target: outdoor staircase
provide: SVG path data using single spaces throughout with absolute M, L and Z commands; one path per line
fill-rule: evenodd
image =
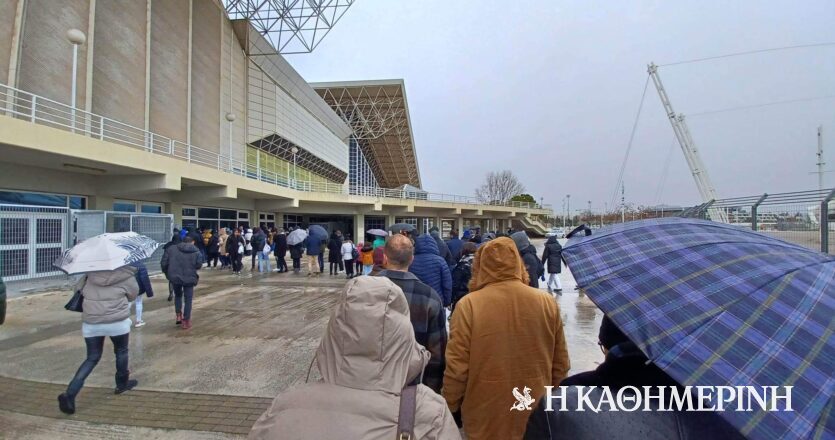
M 530 234 L 535 235 L 544 236 L 549 229 L 547 226 L 538 220 L 528 215 L 523 215 L 513 219 L 514 229 L 520 229 L 524 230 Z

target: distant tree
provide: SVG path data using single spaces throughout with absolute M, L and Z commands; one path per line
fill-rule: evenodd
M 536 203 L 535 199 L 532 195 L 525 193 L 522 194 L 519 194 L 512 197 L 510 200 L 511 201 L 525 202 Z
M 500 172 L 489 172 L 486 177 L 485 183 L 475 190 L 475 195 L 482 203 L 491 204 L 501 204 L 506 203 L 516 196 L 522 194 L 525 190 L 524 186 L 512 172 L 508 170 L 504 170 Z

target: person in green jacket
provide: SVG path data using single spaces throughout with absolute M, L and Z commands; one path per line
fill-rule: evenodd
M 375 239 L 372 244 L 372 248 L 375 249 L 381 246 L 385 246 L 385 238 L 380 236 L 376 236 Z

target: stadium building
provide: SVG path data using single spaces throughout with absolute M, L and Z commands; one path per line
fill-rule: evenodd
M 471 197 L 430 193 L 423 188 L 403 80 L 354 81 L 308 84 L 281 55 L 312 51 L 352 2 L 326 2 L 320 10 L 296 9 L 301 2 L 186 0 L 1 0 L 0 5 L 0 260 L 1 276 L 17 280 L 49 273 L 56 253 L 94 231 L 141 230 L 145 221 L 168 218 L 168 225 L 218 228 L 262 224 L 289 227 L 305 222 L 322 224 L 360 238 L 370 228 L 384 228 L 395 222 L 409 222 L 426 231 L 431 225 L 504 229 L 513 222 L 543 233 L 536 216 L 553 214 L 551 210 L 531 203 L 483 204 Z M 164 225 L 156 235 L 163 240 L 171 229 Z

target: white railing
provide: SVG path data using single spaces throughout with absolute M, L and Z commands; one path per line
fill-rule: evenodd
M 23 120 L 64 130 L 101 140 L 141 149 L 155 154 L 177 158 L 192 163 L 286 188 L 300 191 L 399 199 L 421 200 L 462 204 L 513 207 L 527 209 L 551 209 L 550 205 L 543 205 L 527 202 L 485 203 L 474 197 L 373 187 L 295 180 L 291 176 L 270 172 L 231 157 L 191 145 L 127 124 L 92 113 L 40 96 L 5 85 L 0 83 L 0 113 Z

